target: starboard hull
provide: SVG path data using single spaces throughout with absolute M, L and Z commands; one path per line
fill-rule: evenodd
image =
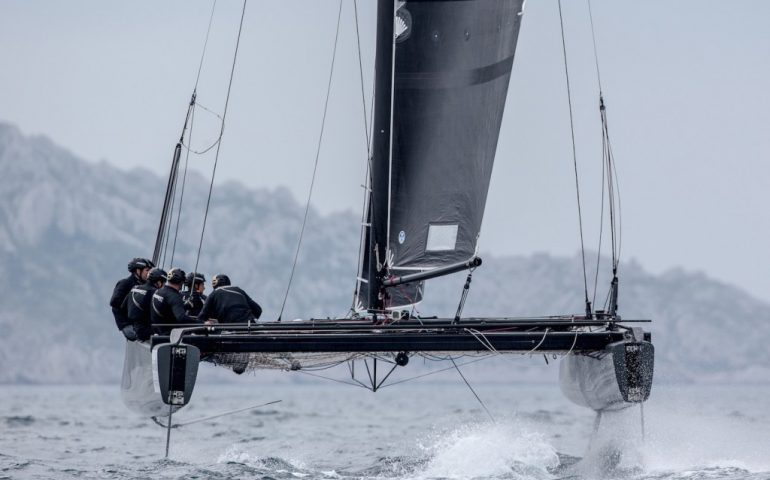
M 563 393 L 572 402 L 599 412 L 621 410 L 648 399 L 651 391 L 654 363 L 654 349 L 651 343 L 645 341 L 639 342 L 624 341 L 611 344 L 600 352 L 569 354 L 560 361 L 560 386 Z

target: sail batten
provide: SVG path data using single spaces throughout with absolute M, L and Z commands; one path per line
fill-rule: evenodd
M 472 259 L 476 255 L 481 226 L 521 19 L 522 0 L 404 1 L 380 0 L 378 14 L 395 16 L 378 20 L 375 98 L 375 127 L 370 218 L 372 225 L 368 252 L 369 282 L 363 304 L 372 310 L 417 303 L 422 299 L 423 281 L 383 289 L 383 281 L 409 273 L 441 268 Z

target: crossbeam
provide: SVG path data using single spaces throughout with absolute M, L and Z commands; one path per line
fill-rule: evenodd
M 621 331 L 585 332 L 491 332 L 474 334 L 463 330 L 456 332 L 438 332 L 327 333 L 323 334 L 313 333 L 275 332 L 255 333 L 220 333 L 204 335 L 188 335 L 183 339 L 186 344 L 198 346 L 202 353 L 267 353 L 290 352 L 303 353 L 316 352 L 350 353 L 420 351 L 447 352 L 478 352 L 493 349 L 499 352 L 526 352 L 535 348 L 539 351 L 557 352 L 576 351 L 598 351 L 612 343 L 624 340 L 627 335 Z M 153 345 L 167 343 L 170 337 L 158 335 L 152 338 Z M 645 332 L 645 340 L 650 341 L 650 334 Z

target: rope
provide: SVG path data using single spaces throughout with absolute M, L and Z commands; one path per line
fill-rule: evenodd
M 565 355 L 565 356 L 569 356 L 572 352 L 573 351 L 577 341 L 578 337 L 578 331 L 576 328 L 575 332 L 575 336 L 573 340 L 573 342 L 569 350 Z
M 494 347 L 490 341 L 486 337 L 482 332 L 475 329 L 466 329 L 464 330 L 474 336 L 481 344 L 491 352 L 496 355 L 500 355 L 500 352 L 496 349 Z
M 482 332 L 475 329 L 467 329 L 463 329 L 472 335 L 488 350 L 495 355 L 503 355 L 496 349 L 495 349 L 491 342 Z M 531 355 L 541 346 L 550 330 L 550 327 L 547 327 L 544 332 L 543 336 L 538 344 L 533 348 L 530 351 L 522 353 L 521 355 Z M 577 330 L 571 349 L 566 353 L 569 354 L 572 350 L 577 340 Z
M 523 355 L 525 355 L 529 354 L 530 356 L 541 346 L 550 330 L 550 327 L 547 327 L 542 338 L 538 344 L 531 350 Z
M 182 143 L 185 149 L 197 155 L 202 155 L 208 152 L 214 148 L 218 144 L 221 139 L 221 134 L 212 144 L 202 150 L 198 150 L 192 149 L 191 138 L 188 140 L 188 144 Z M 208 108 L 196 101 L 194 108 L 200 108 L 206 112 L 219 118 L 220 124 L 223 120 L 222 116 L 212 110 Z
M 590 319 L 591 313 L 591 306 L 588 295 L 584 239 L 583 232 L 582 212 L 580 198 L 579 180 L 577 162 L 573 112 L 567 58 L 566 46 L 562 8 L 561 0 L 558 1 L 559 14 L 565 73 L 569 112 L 574 170 L 575 172 L 575 182 L 579 224 L 581 247 L 582 264 L 584 281 L 584 285 L 586 308 L 586 314 Z
M 228 108 L 234 74 L 239 47 L 246 8 L 247 0 L 243 0 L 242 14 L 240 20 L 237 39 L 232 64 L 224 107 L 220 132 L 220 139 L 223 135 L 225 126 L 225 120 Z M 202 248 L 208 213 L 209 213 L 214 181 L 221 147 L 221 140 L 217 145 L 215 157 L 204 216 L 196 259 L 195 266 L 193 272 L 197 272 Z
M 342 9 L 342 0 L 340 0 L 339 5 L 337 24 L 334 42 L 333 52 L 328 82 L 320 133 L 315 157 L 313 173 L 307 199 L 303 220 L 288 284 L 277 321 L 281 321 L 282 316 L 290 290 L 297 264 L 308 216 L 319 160 L 324 131 L 333 76 L 339 35 Z

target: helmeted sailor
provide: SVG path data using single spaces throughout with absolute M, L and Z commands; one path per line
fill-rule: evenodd
M 149 339 L 152 333 L 151 323 L 152 297 L 156 290 L 162 287 L 166 281 L 167 273 L 163 270 L 159 268 L 153 268 L 150 271 L 144 284 L 136 286 L 132 289 L 126 299 L 128 318 L 132 323 L 138 340 L 145 341 Z
M 161 288 L 155 291 L 152 296 L 151 309 L 151 322 L 153 326 L 160 324 L 187 323 L 196 323 L 195 319 L 187 315 L 185 309 L 180 291 L 185 280 L 185 272 L 179 268 L 173 268 L 168 272 L 166 284 Z
M 110 303 L 117 327 L 124 335 L 127 339 L 132 341 L 136 339 L 136 334 L 132 322 L 128 319 L 125 300 L 132 288 L 142 283 L 146 280 L 150 270 L 154 266 L 153 262 L 147 259 L 137 257 L 128 262 L 128 266 L 129 276 L 117 282 L 113 291 Z
M 212 280 L 213 292 L 208 296 L 198 317 L 198 322 L 221 323 L 245 323 L 259 318 L 263 309 L 241 289 L 236 286 L 232 286 L 229 277 L 223 274 L 218 274 Z
M 191 272 L 187 274 L 185 285 L 187 289 L 182 294 L 182 296 L 188 316 L 198 316 L 207 297 L 203 293 L 205 289 L 205 279 L 204 275 L 196 272 Z

